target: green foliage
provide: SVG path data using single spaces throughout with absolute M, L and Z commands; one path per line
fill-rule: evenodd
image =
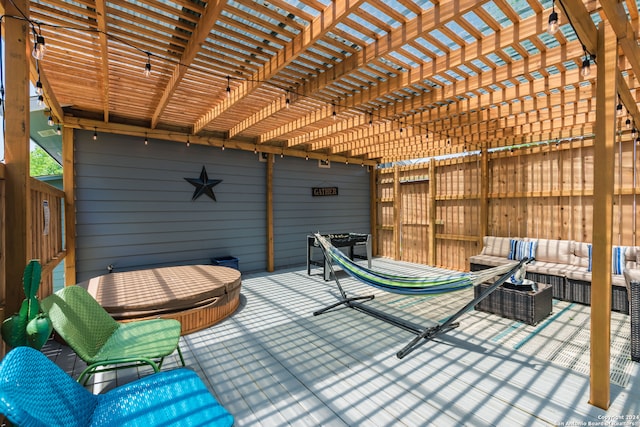
M 31 176 L 37 176 L 58 175 L 62 174 L 62 167 L 46 152 L 38 146 L 30 152 L 30 172 Z

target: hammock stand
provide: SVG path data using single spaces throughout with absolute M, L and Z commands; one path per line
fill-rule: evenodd
M 335 273 L 333 262 L 348 262 L 350 267 L 354 267 L 380 278 L 414 280 L 419 282 L 421 278 L 413 278 L 398 276 L 392 276 L 366 269 L 354 263 L 350 259 L 334 255 L 330 244 L 320 234 L 315 233 L 324 256 L 327 260 L 332 274 L 342 298 L 337 302 L 314 312 L 314 316 L 322 314 L 342 305 L 356 310 L 408 331 L 417 335 L 406 346 L 396 353 L 397 358 L 402 359 L 411 352 L 428 341 L 459 326 L 457 319 L 487 297 L 497 288 L 514 276 L 524 277 L 524 267 L 531 259 L 524 259 L 516 263 L 481 271 L 486 275 L 492 277 L 502 274 L 495 282 L 462 308 L 442 322 L 432 326 L 422 326 L 363 304 L 363 303 L 374 299 L 375 295 L 357 296 L 348 296 Z M 442 293 L 469 287 L 474 284 L 467 275 L 468 280 L 467 285 L 455 286 L 451 289 L 444 289 L 434 292 L 425 291 L 420 293 L 423 288 L 410 292 L 394 292 L 403 294 L 423 295 L 431 293 Z M 353 273 L 350 268 L 344 268 L 347 273 L 358 280 L 370 284 L 368 280 L 364 280 Z M 379 287 L 393 293 L 394 288 L 388 285 Z

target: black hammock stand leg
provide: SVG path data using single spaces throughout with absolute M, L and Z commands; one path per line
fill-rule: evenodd
M 341 299 L 337 302 L 317 311 L 313 312 L 314 316 L 322 314 L 342 305 L 352 308 L 418 335 L 406 345 L 406 346 L 396 353 L 397 358 L 401 359 L 421 345 L 439 335 L 458 327 L 459 323 L 455 321 L 473 307 L 486 298 L 498 287 L 500 286 L 521 268 L 531 260 L 529 259 L 524 259 L 503 275 L 479 295 L 443 322 L 426 328 L 397 317 L 388 314 L 382 311 L 366 306 L 360 302 L 355 302 L 360 300 L 367 301 L 374 299 L 374 295 L 348 297 L 341 285 L 333 267 L 333 260 L 322 245 L 320 245 L 324 256 L 329 260 L 329 266 L 341 295 Z
M 490 295 L 496 288 L 500 286 L 521 268 L 531 260 L 525 259 L 521 261 L 482 292 L 475 298 L 458 311 L 449 317 L 442 323 L 432 327 L 428 327 L 422 330 L 418 335 L 396 354 L 397 358 L 401 359 L 419 346 L 439 335 L 459 326 L 457 319 L 472 308 Z

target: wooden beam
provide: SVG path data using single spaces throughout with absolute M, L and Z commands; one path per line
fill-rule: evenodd
M 229 140 L 217 137 L 207 136 L 189 135 L 190 143 L 222 148 L 222 147 L 247 151 L 258 151 L 291 157 L 306 158 L 317 160 L 328 160 L 336 162 L 358 164 L 365 166 L 374 166 L 378 163 L 373 160 L 367 160 L 362 157 L 350 157 L 339 155 L 328 155 L 324 153 L 314 153 L 303 150 L 284 148 L 273 146 L 258 146 L 257 144 L 243 141 Z M 64 120 L 65 127 L 101 132 L 135 136 L 140 137 L 141 141 L 146 137 L 151 138 L 184 143 L 187 139 L 187 135 L 182 132 L 169 131 L 115 123 L 106 123 L 95 120 L 66 116 Z
M 626 13 L 621 15 L 622 5 L 617 1 L 602 1 L 600 3 L 606 16 L 615 32 L 617 37 L 621 39 L 621 46 L 636 76 L 640 76 L 640 55 L 633 29 L 626 19 Z M 591 54 L 597 51 L 597 31 L 594 23 L 582 0 L 560 0 L 559 4 L 569 18 L 572 25 L 579 39 Z M 629 93 L 629 89 L 626 83 L 621 83 L 623 79 L 618 70 L 618 92 L 621 100 L 637 124 L 640 124 L 640 114 L 635 101 Z
M 393 219 L 394 223 L 393 230 L 394 230 L 393 235 L 394 259 L 397 260 L 401 260 L 401 203 L 402 199 L 399 172 L 399 168 L 396 164 L 394 167 L 393 199 Z
M 611 247 L 613 219 L 614 160 L 616 119 L 615 114 L 616 102 L 616 80 L 617 46 L 615 34 L 609 25 L 601 23 L 598 32 L 597 112 L 596 129 L 596 139 L 594 149 L 593 241 L 593 260 L 591 294 L 591 301 L 599 302 L 591 306 L 590 403 L 605 410 L 610 406 L 610 338 L 612 251 Z
M 30 59 L 28 44 L 31 28 L 27 21 L 12 17 L 29 13 L 29 2 L 25 0 L 1 0 L 5 9 L 4 59 L 6 92 L 4 101 L 6 106 L 4 119 L 5 127 L 4 143 L 5 167 L 5 207 L 6 211 L 5 236 L 6 247 L 11 249 L 5 254 L 6 276 L 6 313 L 13 313 L 18 311 L 24 296 L 22 285 L 23 270 L 31 256 L 32 227 L 30 223 L 31 213 L 29 137 L 30 115 L 29 93 L 30 89 L 29 73 Z
M 436 265 L 436 212 L 437 202 L 436 198 L 437 188 L 436 182 L 437 178 L 436 169 L 436 161 L 432 159 L 428 162 L 429 174 L 429 196 L 427 200 L 429 212 L 428 224 L 429 222 L 428 235 L 428 264 L 434 266 Z
M 401 73 L 396 77 L 390 78 L 345 97 L 337 102 L 338 110 L 353 109 L 378 98 L 392 94 L 402 88 L 415 83 L 420 83 L 436 74 L 442 74 L 448 69 L 470 64 L 474 60 L 485 56 L 496 50 L 502 49 L 534 36 L 539 26 L 540 17 L 535 15 L 516 25 L 504 28 L 501 33 L 489 34 L 484 38 L 450 54 L 437 57 L 427 65 L 423 64 Z M 404 38 L 405 43 L 413 40 L 453 19 L 454 10 L 447 7 L 438 15 L 431 9 L 390 33 L 389 39 Z M 388 45 L 378 46 L 381 42 L 377 41 L 347 60 L 353 62 L 350 67 L 345 67 L 340 76 L 333 75 L 333 79 L 329 80 L 322 76 L 312 80 L 325 79 L 320 83 L 309 83 L 301 88 L 302 97 L 310 97 L 338 79 L 356 71 L 360 67 L 364 67 L 364 51 L 375 51 L 377 56 L 367 58 L 370 62 L 389 53 L 388 49 L 394 42 Z M 331 117 L 333 109 L 324 108 L 276 128 L 259 136 L 259 141 L 263 143 L 317 122 Z M 459 5 L 463 14 L 469 7 L 478 6 L 480 2 L 474 4 L 468 3 Z M 465 55 L 463 51 L 473 53 Z M 335 66 L 342 67 L 341 63 Z
M 193 133 L 197 134 L 210 122 L 244 98 L 252 93 L 271 79 L 295 60 L 322 37 L 328 33 L 346 17 L 359 7 L 365 0 L 338 0 L 330 3 L 313 22 L 297 35 L 267 63 L 261 67 L 259 71 L 232 91 L 231 95 L 221 103 L 213 107 L 197 120 L 193 126 Z
M 621 3 L 603 1 L 601 4 L 604 12 L 615 33 L 626 59 L 629 63 L 633 72 L 636 76 L 640 76 L 640 51 L 633 26 L 627 19 L 627 15 L 625 10 Z M 640 113 L 637 106 L 636 101 L 631 95 L 625 80 L 622 74 L 618 74 L 618 91 L 621 101 L 625 106 L 629 114 L 633 119 L 637 125 L 640 125 Z
M 62 130 L 63 181 L 64 200 L 65 244 L 66 256 L 64 261 L 65 265 L 65 286 L 76 284 L 76 231 L 75 178 L 74 129 L 66 126 Z
M 485 141 L 481 146 L 482 151 L 480 160 L 481 162 L 480 178 L 481 196 L 479 201 L 480 207 L 480 223 L 479 228 L 480 234 L 479 238 L 482 243 L 483 237 L 489 235 L 488 225 L 489 211 L 489 160 L 489 154 L 486 145 L 487 145 Z
M 102 89 L 102 98 L 104 122 L 109 122 L 110 107 L 109 96 L 110 98 L 109 81 L 110 77 L 109 70 L 109 60 L 107 30 L 107 19 L 106 4 L 105 0 L 96 0 L 95 4 L 96 10 L 96 16 L 100 46 L 101 58 L 99 58 L 102 75 L 101 83 Z
M 188 69 L 206 40 L 219 17 L 222 10 L 227 2 L 222 0 L 215 0 L 208 2 L 203 14 L 198 23 L 195 31 L 191 36 L 181 58 L 175 66 L 168 81 L 162 92 L 151 119 L 151 129 L 157 126 L 160 116 L 170 101 L 176 89 L 182 80 Z

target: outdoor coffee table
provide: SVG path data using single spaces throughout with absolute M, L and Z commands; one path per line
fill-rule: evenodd
M 537 283 L 534 291 L 531 286 L 516 285 L 508 283 L 504 283 L 487 297 L 475 306 L 475 310 L 496 314 L 506 318 L 520 321 L 530 325 L 534 325 L 538 323 L 550 314 L 552 310 L 552 285 Z M 489 283 L 482 283 L 475 287 L 474 292 L 476 297 L 485 289 L 492 285 Z

